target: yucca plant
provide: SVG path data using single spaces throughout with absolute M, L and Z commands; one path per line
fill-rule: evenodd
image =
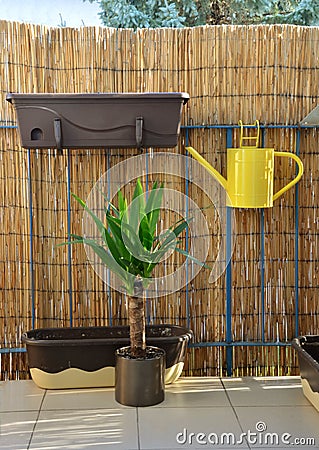
M 128 296 L 128 313 L 130 332 L 131 357 L 136 358 L 144 357 L 146 349 L 145 328 L 144 292 L 155 269 L 167 253 L 175 250 L 194 260 L 187 252 L 177 246 L 181 243 L 177 239 L 188 226 L 188 221 L 183 219 L 177 222 L 164 233 L 159 236 L 157 226 L 160 216 L 160 212 L 163 196 L 163 184 L 154 183 L 147 199 L 140 180 L 138 178 L 131 203 L 128 207 L 128 199 L 124 197 L 120 190 L 117 194 L 117 207 L 105 197 L 104 214 L 104 222 L 86 205 L 83 200 L 72 193 L 74 197 L 94 221 L 99 231 L 99 240 L 71 234 L 72 239 L 69 243 L 75 244 L 80 243 L 89 245 L 102 262 L 106 266 L 120 278 Z

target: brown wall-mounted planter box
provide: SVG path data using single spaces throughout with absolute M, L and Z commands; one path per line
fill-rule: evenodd
M 319 335 L 309 335 L 296 338 L 292 344 L 293 348 L 297 351 L 300 369 L 301 380 L 302 384 L 303 392 L 307 399 L 312 403 L 315 408 L 319 411 Z
M 120 348 L 129 345 L 129 326 L 115 326 L 113 327 L 85 327 L 37 329 L 26 332 L 22 337 L 27 349 L 28 363 L 33 381 L 41 388 L 53 389 L 114 386 L 115 378 L 115 351 Z M 166 356 L 166 364 L 165 383 L 172 383 L 179 377 L 183 369 L 188 342 L 192 337 L 192 332 L 186 328 L 178 326 L 166 325 L 151 325 L 146 328 L 147 345 L 159 347 L 165 350 Z
M 173 147 L 177 145 L 180 128 L 180 124 L 183 105 L 188 101 L 189 95 L 185 93 L 117 93 L 69 94 L 27 94 L 11 93 L 7 95 L 7 100 L 13 104 L 16 110 L 22 146 L 26 148 L 86 148 Z

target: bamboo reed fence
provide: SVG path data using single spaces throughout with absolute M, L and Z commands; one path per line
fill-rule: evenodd
M 13 109 L 5 100 L 7 92 L 109 92 L 186 91 L 192 97 L 183 112 L 183 125 L 206 125 L 250 123 L 257 119 L 263 124 L 296 125 L 317 105 L 319 96 L 319 28 L 290 26 L 211 26 L 181 29 L 119 30 L 99 27 L 54 28 L 0 21 L 0 119 L 3 126 L 0 130 L 0 212 L 1 222 L 0 245 L 0 347 L 21 347 L 21 333 L 32 327 L 29 245 L 30 241 L 28 170 L 28 152 L 20 147 L 17 131 L 7 126 L 17 123 Z M 32 150 L 29 163 L 32 175 L 34 280 L 35 286 L 35 327 L 68 326 L 70 317 L 67 248 L 55 246 L 67 238 L 67 155 L 51 150 Z M 294 337 L 295 266 L 294 190 L 290 190 L 265 212 L 265 341 L 289 341 Z M 300 155 L 306 169 L 299 187 L 299 334 L 319 333 L 318 267 L 319 255 L 319 169 L 318 130 L 301 130 Z M 232 329 L 234 341 L 257 341 L 261 339 L 260 221 L 258 210 L 236 210 L 236 241 L 231 265 L 233 306 Z M 108 325 L 111 313 L 115 324 L 126 324 L 126 298 L 108 289 L 92 270 L 82 247 L 74 247 L 72 263 L 74 325 Z M 196 342 L 225 341 L 225 274 L 212 284 L 208 283 L 209 271 L 202 270 L 188 287 L 191 324 Z M 278 375 L 299 373 L 295 356 L 290 347 L 235 347 L 233 355 L 234 375 Z M 138 154 L 138 150 L 82 150 L 70 150 L 71 191 L 86 199 L 95 182 L 108 168 L 132 155 Z M 226 133 L 221 129 L 189 130 L 190 143 L 225 176 L 226 154 Z M 225 375 L 225 348 L 213 347 L 190 349 L 185 370 L 186 375 Z M 176 294 L 148 302 L 152 322 L 186 323 L 186 287 Z M 1 379 L 28 377 L 25 354 L 1 354 Z M 265 147 L 295 151 L 296 130 L 268 129 L 265 135 Z M 294 168 L 290 162 L 282 161 L 276 165 L 275 183 L 276 189 L 289 179 Z M 184 181 L 165 174 L 164 164 L 161 175 L 167 186 L 184 191 Z M 206 207 L 207 199 L 198 187 L 190 186 L 190 195 L 199 206 Z M 82 212 L 72 203 L 72 232 L 79 233 Z M 212 211 L 206 210 L 211 236 L 216 236 L 217 221 Z M 185 137 L 182 133 L 178 147 L 172 151 L 184 153 Z M 168 271 L 181 261 L 177 258 L 168 260 Z M 214 249 L 210 249 L 208 260 L 214 260 Z M 238 133 L 234 131 L 233 140 L 238 143 Z M 163 219 L 169 223 L 169 215 Z

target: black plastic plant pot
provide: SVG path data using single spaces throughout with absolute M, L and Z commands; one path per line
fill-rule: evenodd
M 116 148 L 149 147 L 173 147 L 177 145 L 178 138 L 180 131 L 180 124 L 183 105 L 189 100 L 189 95 L 185 93 L 103 93 L 81 94 L 29 94 L 11 93 L 5 98 L 15 106 L 22 147 L 28 148 Z
M 164 380 L 165 374 L 165 350 L 155 347 L 149 345 L 146 349 L 146 354 L 144 358 L 131 358 L 130 347 L 126 347 L 116 350 L 116 357 L 115 386 L 115 398 L 117 402 L 127 406 L 141 407 L 150 406 L 160 403 L 164 400 L 165 394 L 165 384 Z
M 319 335 L 310 335 L 299 337 L 293 340 L 292 346 L 297 351 L 300 369 L 301 380 L 302 384 L 303 392 L 307 399 L 312 403 L 315 408 L 319 411 Z
M 22 340 L 26 345 L 29 367 L 33 381 L 40 387 L 47 389 L 53 389 L 114 386 L 115 380 L 116 350 L 129 345 L 129 326 L 115 326 L 113 327 L 82 327 L 34 329 L 23 334 Z M 162 348 L 166 354 L 165 384 L 171 383 L 177 380 L 183 369 L 188 343 L 193 335 L 191 330 L 179 326 L 162 324 L 164 325 L 147 325 L 146 334 L 147 345 Z

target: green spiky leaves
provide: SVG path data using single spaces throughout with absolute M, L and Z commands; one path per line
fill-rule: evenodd
M 203 265 L 179 246 L 180 242 L 179 238 L 188 226 L 188 221 L 183 218 L 162 233 L 158 234 L 158 228 L 163 198 L 163 184 L 154 183 L 150 192 L 144 192 L 141 180 L 137 179 L 131 203 L 128 205 L 128 199 L 124 197 L 121 191 L 117 193 L 116 206 L 112 203 L 103 194 L 105 202 L 104 209 L 104 220 L 100 219 L 94 211 L 88 207 L 84 201 L 76 195 L 72 194 L 75 200 L 79 203 L 94 222 L 98 232 L 98 238 L 88 238 L 84 236 L 72 235 L 68 243 L 73 244 L 81 243 L 90 247 L 101 262 L 120 278 L 127 292 L 131 295 L 134 287 L 134 281 L 137 276 L 142 277 L 145 287 L 152 275 L 156 266 L 172 252 L 177 251 L 199 264 Z

